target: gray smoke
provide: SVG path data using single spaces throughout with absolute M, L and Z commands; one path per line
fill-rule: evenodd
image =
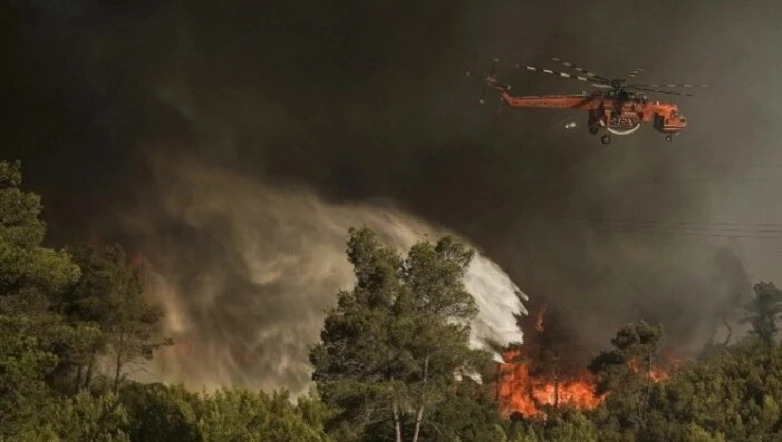
M 564 0 L 541 2 L 464 1 L 386 2 L 335 6 L 327 2 L 99 2 L 85 0 L 62 3 L 15 2 L 3 33 L 7 56 L 6 104 L 15 118 L 0 120 L 3 156 L 25 160 L 28 182 L 42 192 L 54 238 L 64 242 L 73 231 L 148 249 L 169 250 L 169 264 L 162 264 L 178 293 L 200 292 L 200 287 L 252 284 L 244 255 L 193 226 L 163 220 L 142 231 L 125 227 L 126 213 L 153 219 L 170 211 L 170 190 L 141 160 L 150 152 L 187 150 L 200 164 L 243 177 L 259 177 L 270 189 L 289 189 L 292 183 L 305 183 L 329 204 L 361 206 L 374 198 L 393 201 L 410 213 L 468 237 L 536 300 L 545 299 L 576 330 L 577 342 L 592 351 L 605 345 L 621 323 L 642 318 L 665 323 L 675 344 L 697 346 L 719 329 L 718 318 L 755 279 L 779 280 L 777 234 L 761 234 L 760 223 L 781 224 L 778 200 L 782 89 L 775 86 L 782 56 L 779 2 L 658 1 L 635 3 L 607 0 L 579 8 Z M 487 95 L 484 108 L 476 105 L 481 86 L 464 78 L 464 70 L 485 68 L 494 56 L 501 58 L 499 76 L 519 94 L 578 93 L 584 85 L 513 69 L 515 63 L 553 66 L 546 59 L 557 55 L 608 76 L 621 76 L 641 65 L 646 68 L 638 82 L 707 82 L 716 86 L 694 98 L 653 96 L 677 101 L 691 127 L 671 145 L 648 127 L 605 148 L 583 130 L 585 115 L 580 112 L 533 110 L 495 114 L 496 95 Z M 222 216 L 203 221 L 204 232 L 232 232 L 229 222 Z M 293 255 L 288 260 L 308 262 L 308 256 Z M 562 129 L 571 120 L 582 129 Z
M 142 240 L 150 278 L 147 292 L 155 303 L 160 303 L 166 312 L 165 331 L 179 344 L 161 351 L 143 379 L 184 383 L 192 389 L 212 389 L 224 385 L 269 389 L 285 387 L 295 395 L 308 391 L 311 368 L 307 359 L 308 347 L 318 341 L 326 309 L 335 306 L 338 290 L 349 289 L 354 280 L 345 252 L 348 227 L 366 225 L 376 230 L 385 243 L 404 251 L 420 240 L 435 240 L 449 232 L 417 218 L 390 204 L 335 204 L 325 202 L 306 188 L 283 188 L 183 157 L 169 157 L 156 160 L 155 186 L 161 206 L 138 208 L 137 215 L 125 218 L 126 228 Z M 481 309 L 473 327 L 473 347 L 490 349 L 523 340 L 515 318 L 527 313 L 520 301 L 528 299 L 498 266 L 478 253 L 469 266 L 465 284 Z

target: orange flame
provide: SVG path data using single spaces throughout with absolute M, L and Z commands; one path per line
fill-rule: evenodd
M 652 369 L 650 373 L 649 374 L 650 379 L 654 382 L 661 382 L 669 379 L 669 374 L 666 372 L 662 370 L 658 369 Z
M 651 367 L 648 372 L 648 377 L 654 382 L 659 382 L 667 380 L 670 376 L 668 372 L 658 367 Z M 638 361 L 636 360 L 632 360 L 628 362 L 628 367 L 632 372 L 637 373 L 642 370 Z
M 538 332 L 543 332 L 544 330 L 544 316 L 547 308 L 545 304 L 544 304 L 541 309 L 537 316 L 536 323 L 535 327 Z
M 585 369 L 580 373 L 555 380 L 550 377 L 535 377 L 530 371 L 532 365 L 529 360 L 523 360 L 523 351 L 517 348 L 506 350 L 503 354 L 504 363 L 499 365 L 499 384 L 496 392 L 503 416 L 519 413 L 526 417 L 546 417 L 543 410 L 548 406 L 568 406 L 584 410 L 594 409 L 602 403 L 606 396 L 595 394 L 596 378 Z M 670 376 L 665 370 L 654 367 L 648 373 L 649 378 L 654 382 L 666 381 Z M 545 304 L 536 316 L 535 329 L 539 334 L 544 331 Z M 637 373 L 640 367 L 637 361 L 631 361 L 628 365 L 631 370 Z
M 567 379 L 556 380 L 537 378 L 530 374 L 530 365 L 526 362 L 515 362 L 523 356 L 520 349 L 507 350 L 503 355 L 505 362 L 500 367 L 500 377 L 501 381 L 498 391 L 498 398 L 502 408 L 502 413 L 507 416 L 517 411 L 525 416 L 536 416 L 542 414 L 541 408 L 548 406 L 568 405 L 583 409 L 589 409 L 597 407 L 603 399 L 594 394 L 594 383 L 592 378 L 588 373 Z M 544 332 L 544 321 L 547 305 L 544 304 L 536 316 L 535 328 L 538 333 Z
M 586 373 L 572 378 L 556 381 L 534 378 L 529 371 L 529 364 L 525 362 L 511 362 L 521 356 L 521 352 L 517 350 L 508 350 L 503 356 L 506 362 L 500 365 L 500 377 L 501 381 L 498 390 L 498 397 L 503 415 L 508 416 L 516 412 L 528 417 L 541 415 L 544 406 L 557 406 L 568 405 L 581 409 L 592 409 L 598 406 L 603 399 L 594 393 L 594 381 L 591 376 Z

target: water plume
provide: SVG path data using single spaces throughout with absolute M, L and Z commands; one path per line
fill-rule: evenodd
M 149 380 L 181 382 L 193 389 L 212 389 L 222 386 L 268 389 L 288 388 L 295 396 L 309 389 L 311 368 L 307 359 L 307 348 L 318 340 L 326 309 L 334 305 L 339 289 L 349 289 L 355 280 L 345 254 L 348 227 L 366 224 L 375 230 L 383 242 L 403 251 L 424 238 L 434 240 L 449 232 L 446 228 L 431 225 L 388 203 L 354 204 L 328 202 L 303 187 L 274 185 L 183 157 L 155 158 L 154 196 L 123 219 L 130 231 L 140 238 L 149 273 L 149 294 L 166 310 L 165 328 L 178 344 L 161 352 L 148 371 Z M 516 321 L 518 315 L 527 314 L 522 302 L 528 299 L 497 265 L 477 252 L 467 272 L 465 283 L 481 310 L 474 324 L 472 342 L 475 347 L 493 348 L 523 339 Z

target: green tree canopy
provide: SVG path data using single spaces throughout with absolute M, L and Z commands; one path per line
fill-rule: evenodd
M 42 210 L 41 198 L 32 192 L 25 192 L 20 188 L 22 181 L 21 163 L 0 162 L 0 297 L 34 291 L 47 295 L 56 294 L 77 280 L 80 269 L 71 260 L 67 252 L 41 247 L 46 231 L 46 225 L 39 217 Z
M 775 341 L 776 336 L 779 330 L 777 325 L 777 321 L 782 313 L 782 291 L 777 288 L 773 283 L 760 282 L 753 287 L 755 297 L 745 305 L 746 315 L 742 322 L 751 324 L 751 333 L 757 337 L 761 342 L 767 346 L 771 346 Z
M 650 397 L 657 386 L 652 377 L 652 372 L 656 368 L 660 342 L 663 336 L 663 329 L 661 325 L 653 325 L 642 321 L 623 326 L 611 341 L 612 349 L 601 353 L 590 363 L 589 370 L 599 377 L 595 393 L 608 396 L 596 412 L 596 420 L 611 434 L 604 434 L 604 440 L 627 440 L 635 432 L 647 433 L 649 419 Z
M 434 244 L 425 240 L 413 246 L 404 259 L 393 249 L 381 245 L 373 231 L 367 228 L 350 229 L 347 254 L 350 262 L 355 267 L 356 284 L 352 291 L 340 292 L 337 306 L 327 316 L 321 336 L 322 342 L 311 350 L 311 361 L 315 368 L 313 378 L 324 401 L 342 411 L 339 420 L 343 425 L 343 429 L 333 429 L 341 440 L 360 438 L 368 432 L 383 440 L 377 431 L 390 421 L 395 441 L 418 440 L 428 412 L 447 397 L 447 389 L 455 383 L 455 373 L 459 370 L 469 371 L 478 369 L 490 359 L 488 353 L 469 349 L 470 322 L 478 312 L 474 300 L 464 287 L 463 276 L 472 257 L 472 252 L 448 236 Z
M 138 383 L 125 379 L 127 365 L 141 360 L 167 341 L 159 337 L 161 311 L 144 300 L 143 269 L 129 262 L 122 246 L 94 247 L 79 245 L 60 252 L 44 246 L 46 227 L 40 216 L 42 206 L 38 195 L 21 190 L 22 177 L 20 163 L 0 162 L 0 441 L 136 441 L 177 440 L 198 442 L 230 440 L 267 441 L 379 441 L 492 442 L 570 441 L 703 442 L 782 440 L 782 349 L 777 342 L 782 293 L 772 282 L 756 283 L 753 298 L 745 306 L 745 322 L 751 326 L 751 339 L 711 346 L 661 381 L 650 376 L 662 368 L 658 356 L 664 329 L 641 321 L 621 328 L 610 342 L 612 347 L 596 356 L 588 367 L 597 379 L 597 392 L 607 396 L 595 411 L 550 406 L 544 419 L 539 416 L 503 419 L 490 381 L 498 375 L 488 353 L 469 349 L 470 325 L 478 310 L 462 281 L 473 252 L 449 237 L 416 243 L 405 255 L 381 244 L 371 229 L 350 229 L 346 253 L 357 277 L 353 289 L 341 292 L 336 306 L 328 312 L 321 334 L 322 342 L 309 352 L 320 398 L 302 397 L 296 405 L 284 391 L 265 393 L 228 388 L 209 395 L 186 391 L 182 386 Z M 539 337 L 537 349 L 528 345 L 523 354 L 536 362 L 528 365 L 530 376 L 556 384 L 584 369 L 561 363 L 570 339 L 554 318 Z M 99 359 L 114 365 L 107 377 L 96 372 Z M 479 374 L 484 383 L 470 381 L 466 374 Z
M 130 263 L 122 247 L 114 245 L 99 249 L 89 246 L 81 245 L 73 248 L 73 257 L 82 269 L 82 275 L 74 286 L 64 296 L 62 309 L 75 320 L 97 324 L 101 332 L 102 339 L 95 341 L 91 358 L 87 358 L 77 367 L 77 379 L 81 376 L 82 369 L 85 364 L 83 384 L 89 386 L 96 356 L 99 352 L 111 351 L 115 394 L 125 376 L 123 370 L 141 358 L 151 359 L 156 348 L 173 342 L 160 336 L 163 313 L 159 307 L 151 305 L 144 296 L 144 282 L 141 268 Z
M 59 361 L 57 350 L 68 346 L 78 331 L 64 324 L 58 314 L 50 312 L 53 301 L 62 291 L 78 279 L 79 269 L 66 252 L 53 250 L 42 246 L 46 230 L 45 223 L 39 218 L 42 208 L 39 195 L 21 190 L 22 174 L 20 163 L 0 162 L 0 436 L 15 439 L 30 437 L 41 424 L 42 415 L 50 404 L 51 393 L 47 384 Z

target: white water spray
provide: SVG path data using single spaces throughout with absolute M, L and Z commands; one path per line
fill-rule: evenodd
M 294 397 L 309 390 L 311 369 L 307 357 L 308 347 L 318 341 L 326 309 L 334 305 L 339 290 L 351 288 L 355 279 L 345 253 L 348 227 L 364 224 L 375 230 L 383 242 L 404 252 L 421 239 L 435 240 L 448 232 L 392 207 L 327 203 L 304 189 L 284 189 L 191 161 L 161 162 L 156 185 L 164 205 L 141 207 L 127 221 L 137 234 L 146 238 L 145 255 L 152 269 L 148 291 L 166 310 L 165 330 L 180 344 L 160 352 L 148 380 L 185 383 L 189 388 L 210 390 L 222 386 L 269 389 L 288 388 Z M 473 327 L 472 345 L 483 349 L 523 340 L 515 316 L 527 313 L 521 301 L 528 299 L 498 266 L 477 252 L 466 274 L 466 287 L 474 296 L 480 311 Z

